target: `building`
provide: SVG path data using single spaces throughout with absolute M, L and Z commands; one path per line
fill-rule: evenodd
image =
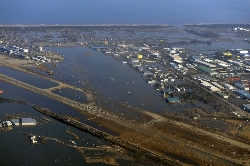
M 211 68 L 208 68 L 204 66 L 197 66 L 196 68 L 201 71 L 212 76 L 213 75 L 218 75 L 218 72 L 215 71 L 210 69 Z
M 139 54 L 138 54 L 137 58 L 140 59 L 144 58 L 143 57 L 143 55 Z
M 170 59 L 174 61 L 182 61 L 183 60 L 179 55 L 175 54 L 169 54 Z
M 22 49 L 21 52 L 26 53 L 28 53 L 28 49 Z
M 166 89 L 162 90 L 162 92 L 164 96 L 167 95 L 173 95 L 173 91 L 170 89 Z
M 236 88 L 229 84 L 226 83 L 222 85 L 227 89 L 231 90 L 236 89 Z
M 242 90 L 249 90 L 249 87 L 247 87 L 239 83 L 234 83 L 234 86 Z
M 21 124 L 23 126 L 32 125 L 32 126 L 37 124 L 36 120 L 31 118 L 20 118 Z
M 136 66 L 136 69 L 141 72 L 145 69 L 141 66 Z
M 234 49 L 234 51 L 240 54 L 248 54 L 248 51 L 247 50 L 239 49 Z
M 11 120 L 14 126 L 19 126 L 20 124 L 20 119 L 13 119 Z
M 160 54 L 160 53 L 153 50 L 149 50 L 147 51 L 148 53 L 148 58 L 151 58 L 149 57 L 154 58 L 158 58 Z
M 244 90 L 236 90 L 235 92 L 241 96 L 241 97 L 246 99 L 250 99 L 250 94 Z
M 233 54 L 229 52 L 226 52 L 222 54 L 225 56 L 232 56 Z
M 13 125 L 12 124 L 10 121 L 6 121 L 2 123 L 4 124 L 8 127 Z
M 190 61 L 196 62 L 197 61 L 201 61 L 203 57 L 201 56 L 191 56 L 189 57 Z
M 154 74 L 150 71 L 148 70 L 144 70 L 146 71 L 143 71 L 143 75 L 145 76 L 149 75 L 153 75 Z
M 133 57 L 129 58 L 128 62 L 129 61 L 130 62 L 134 62 L 138 63 L 140 61 L 136 58 Z
M 209 67 L 209 68 L 217 68 L 217 66 L 208 62 L 212 62 L 212 60 L 209 60 L 209 59 L 204 59 L 205 61 L 196 60 L 196 63 L 203 66 L 202 66 Z M 206 61 L 206 62 L 205 62 Z
M 92 49 L 97 50 L 105 50 L 107 48 L 104 46 L 93 46 Z
M 228 95 L 225 94 L 221 92 L 216 92 L 217 95 L 223 98 L 228 98 Z
M 179 102 L 179 99 L 176 97 L 170 98 L 172 97 L 169 97 L 165 100 L 169 103 L 175 103 Z
M 243 106 L 242 106 L 244 110 L 248 111 L 249 113 L 250 111 L 250 104 L 243 104 Z

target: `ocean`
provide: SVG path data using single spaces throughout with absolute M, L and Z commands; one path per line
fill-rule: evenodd
M 47 0 L 40 1 L 28 0 L 18 1 L 20 0 L 1 0 L 0 11 L 0 24 L 163 24 L 179 26 L 185 24 L 214 23 L 250 23 L 250 12 L 249 8 L 250 4 L 250 0 L 225 0 L 221 1 L 215 0 L 156 0 L 158 1 L 150 0 L 90 0 L 76 0 L 72 1 L 66 0 L 55 0 L 51 1 Z

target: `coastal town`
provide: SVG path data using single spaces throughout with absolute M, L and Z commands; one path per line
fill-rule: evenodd
M 83 103 L 55 94 L 52 89 L 45 89 L 32 86 L 24 82 L 10 78 L 6 73 L 1 73 L 1 81 L 9 83 L 56 100 L 61 101 L 88 116 L 96 123 L 101 125 L 114 132 L 119 133 L 120 138 L 111 136 L 98 130 L 88 131 L 93 134 L 97 133 L 109 141 L 128 150 L 140 151 L 150 158 L 149 163 L 157 159 L 151 156 L 156 155 L 161 160 L 160 164 L 180 165 L 185 164 L 204 164 L 203 162 L 212 164 L 219 163 L 223 165 L 242 165 L 249 164 L 250 153 L 249 149 L 250 107 L 250 56 L 249 52 L 250 24 L 209 24 L 207 25 L 186 25 L 182 28 L 170 26 L 132 26 L 126 25 L 98 26 L 94 27 L 90 26 L 81 27 L 77 26 L 43 26 L 39 27 L 23 26 L 0 27 L 0 41 L 1 65 L 49 80 L 58 84 L 58 89 L 64 87 L 83 92 L 87 97 L 88 103 Z M 141 110 L 141 108 L 123 103 L 121 108 L 136 112 L 146 118 L 125 117 L 113 110 L 100 107 L 92 92 L 87 92 L 80 87 L 86 86 L 83 81 L 80 86 L 75 85 L 68 85 L 52 78 L 58 74 L 56 66 L 64 61 L 66 56 L 59 52 L 50 51 L 50 47 L 61 47 L 66 48 L 85 47 L 117 60 L 120 65 L 127 65 L 134 70 L 145 83 L 151 85 L 155 92 L 161 95 L 161 99 L 169 106 L 160 113 L 156 113 L 152 110 Z M 82 56 L 93 56 L 93 52 L 85 52 Z M 144 141 L 148 135 L 152 135 L 150 143 Z M 175 144 L 179 146 L 176 150 L 167 148 Z M 187 135 L 185 133 L 197 135 L 198 139 Z M 3 121 L 3 127 L 8 125 L 10 121 Z M 232 147 L 233 154 L 224 149 Z M 183 155 L 182 151 L 191 153 Z M 125 93 L 133 94 L 132 90 Z M 53 115 L 55 119 L 61 117 Z M 112 76 L 111 81 L 116 80 Z M 39 111 L 43 109 L 36 107 Z M 171 129 L 174 125 L 175 131 Z

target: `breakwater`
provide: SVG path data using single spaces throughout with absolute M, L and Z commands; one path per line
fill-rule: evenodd
M 53 118 L 61 122 L 72 126 L 81 130 L 89 133 L 96 136 L 104 139 L 108 141 L 113 144 L 117 145 L 126 150 L 127 154 L 128 155 L 139 161 L 145 161 L 159 164 L 168 165 L 180 165 L 180 164 L 168 158 L 160 156 L 156 154 L 146 150 L 138 146 L 125 141 L 116 136 L 114 136 L 103 131 L 101 131 L 76 120 L 63 116 L 56 114 L 45 108 L 42 108 L 37 106 L 33 106 L 34 109 L 39 112 L 45 115 Z

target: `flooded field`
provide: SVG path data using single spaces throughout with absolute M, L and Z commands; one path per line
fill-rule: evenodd
M 72 99 L 75 101 L 77 101 L 81 103 L 87 103 L 87 97 L 81 92 L 73 89 L 67 88 L 62 88 L 64 89 L 53 90 L 52 92 L 61 96 Z
M 105 150 L 98 150 L 98 147 L 103 147 L 111 145 L 107 141 L 84 132 L 46 116 L 37 112 L 29 106 L 20 104 L 3 102 L 0 106 L 0 119 L 3 120 L 6 118 L 30 117 L 37 120 L 37 125 L 29 127 L 16 126 L 12 126 L 12 129 L 8 131 L 0 131 L 1 134 L 0 143 L 1 152 L 0 153 L 1 163 L 5 165 L 52 165 L 56 164 L 65 165 L 81 165 L 79 164 L 100 166 L 111 165 L 102 161 L 108 161 L 106 158 L 110 160 L 113 158 L 115 163 L 122 165 L 132 164 L 137 165 L 143 164 L 150 165 L 150 164 L 131 161 L 125 156 L 116 152 L 109 152 Z M 26 138 L 24 134 L 29 134 L 47 138 L 45 142 L 32 145 Z M 83 147 L 87 150 L 80 151 L 74 147 L 75 143 L 79 147 Z M 15 97 L 6 93 L 3 97 L 15 99 Z M 88 124 L 88 122 L 84 119 L 84 123 Z M 15 160 L 11 159 L 14 154 Z M 89 125 L 95 126 L 91 122 Z M 61 143 L 59 143 L 64 141 L 65 145 Z
M 45 89 L 53 87 L 58 85 L 58 84 L 42 78 L 35 76 L 19 71 L 12 69 L 6 67 L 0 66 L 0 69 L 1 73 L 6 75 L 10 77 L 16 78 L 16 79 L 27 83 L 34 86 Z
M 64 48 L 55 47 L 53 48 L 46 48 L 53 51 L 57 51 L 61 52 L 64 56 L 65 60 L 61 63 L 55 68 L 51 68 L 56 73 L 53 77 L 69 84 L 74 85 L 73 83 L 80 81 L 86 83 L 85 88 L 89 88 L 95 92 L 99 98 L 98 101 L 104 104 L 109 100 L 108 104 L 110 104 L 111 100 L 127 103 L 134 106 L 144 109 L 156 111 L 160 112 L 164 110 L 169 105 L 162 99 L 161 92 L 155 91 L 153 87 L 145 82 L 141 76 L 134 69 L 127 65 L 122 65 L 122 61 L 117 59 L 111 58 L 98 52 L 94 51 L 89 48 L 84 47 Z M 84 53 L 88 52 L 92 54 L 91 56 L 85 56 Z M 75 84 L 76 87 L 82 87 L 82 85 Z

